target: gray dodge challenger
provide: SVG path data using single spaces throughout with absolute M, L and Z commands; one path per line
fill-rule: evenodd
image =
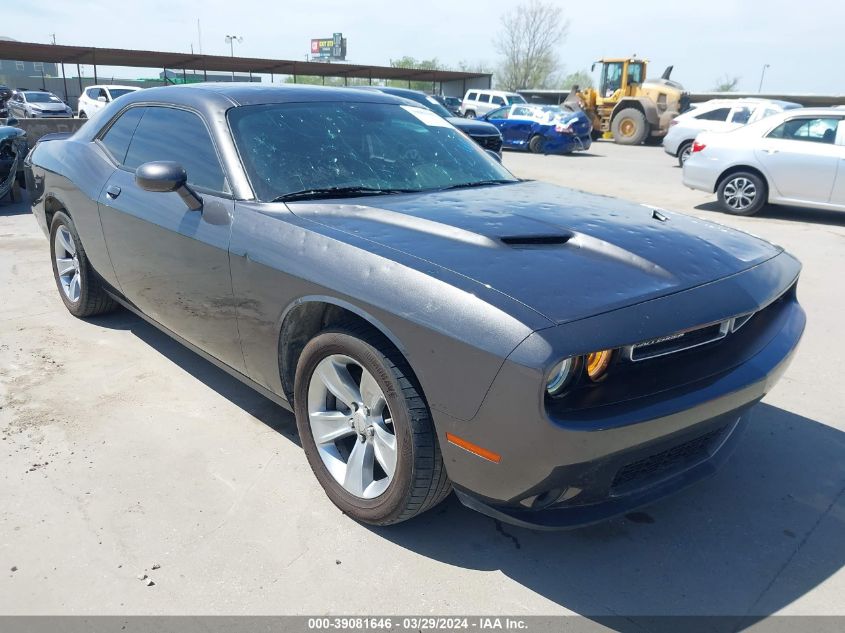
M 69 312 L 83 319 L 124 305 L 294 414 L 304 452 L 325 493 L 343 512 L 364 523 L 387 525 L 408 519 L 435 506 L 454 490 L 462 504 L 501 520 L 534 528 L 565 528 L 596 522 L 665 496 L 709 475 L 729 456 L 754 406 L 783 374 L 806 324 L 795 294 L 801 264 L 782 249 L 743 233 L 687 216 L 516 178 L 489 154 L 441 118 L 409 101 L 377 92 L 299 86 L 271 87 L 232 83 L 156 88 L 116 99 L 73 135 L 54 135 L 39 142 L 26 160 L 33 212 L 48 238 L 57 289 Z

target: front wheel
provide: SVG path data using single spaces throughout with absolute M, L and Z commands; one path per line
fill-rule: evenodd
M 117 307 L 116 303 L 106 292 L 90 264 L 72 219 L 63 212 L 56 212 L 51 224 L 50 241 L 54 277 L 62 300 L 70 313 L 77 317 L 87 317 L 112 311 Z
M 767 185 L 758 175 L 750 172 L 738 172 L 725 177 L 718 186 L 717 193 L 718 199 L 725 212 L 735 215 L 750 216 L 760 211 L 767 202 Z
M 470 119 L 475 119 L 476 115 L 475 111 L 471 110 L 467 110 L 464 115 L 465 118 Z
M 352 327 L 322 332 L 305 345 L 297 365 L 294 392 L 295 415 L 300 438 L 311 468 L 331 501 L 344 513 L 361 522 L 377 525 L 386 525 L 404 521 L 436 505 L 446 497 L 451 489 L 428 408 L 405 360 L 387 341 L 363 329 Z
M 634 108 L 625 108 L 618 113 L 613 119 L 611 123 L 611 129 L 614 139 L 617 144 L 628 145 L 636 145 L 640 144 L 645 140 L 649 133 L 649 128 L 645 116 L 641 111 Z
M 84 111 L 80 111 L 78 117 L 80 119 L 86 119 L 88 118 L 86 112 Z

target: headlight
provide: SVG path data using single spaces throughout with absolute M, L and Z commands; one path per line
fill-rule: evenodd
M 602 350 L 604 351 L 595 352 L 588 354 L 585 361 L 586 367 L 586 372 L 589 378 L 594 382 L 600 380 L 604 375 L 610 363 L 612 356 L 612 350 Z
M 571 357 L 559 362 L 551 371 L 548 376 L 546 384 L 546 391 L 551 396 L 555 396 L 561 394 L 572 381 L 580 368 L 580 357 Z

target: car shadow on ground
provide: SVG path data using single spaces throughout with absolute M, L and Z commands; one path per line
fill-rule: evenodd
M 175 364 L 231 402 L 269 427 L 299 446 L 300 444 L 293 414 L 224 371 L 128 310 L 122 308 L 114 313 L 89 319 L 93 323 L 111 329 L 127 330 Z
M 668 499 L 595 526 L 565 532 L 535 532 L 501 523 L 463 507 L 453 495 L 437 508 L 406 523 L 370 531 L 387 541 L 442 563 L 472 570 L 497 571 L 553 603 L 619 631 L 691 630 L 692 621 L 663 620 L 660 616 L 721 615 L 728 617 L 705 623 L 707 631 L 733 631 L 790 604 L 839 571 L 845 564 L 845 432 L 768 404 L 758 404 L 734 455 L 717 475 Z M 293 415 L 125 309 L 93 320 L 97 325 L 129 331 L 178 366 L 292 442 L 299 444 Z
M 845 563 L 845 521 L 842 507 L 829 511 L 845 490 L 845 432 L 772 406 L 759 404 L 737 450 L 724 469 L 714 477 L 679 494 L 618 519 L 569 532 L 537 532 L 505 525 L 462 507 L 453 495 L 443 506 L 404 524 L 372 530 L 383 538 L 429 558 L 469 569 L 499 572 L 553 602 L 619 631 L 680 630 L 678 621 L 654 620 L 654 616 L 722 615 L 731 617 L 709 622 L 707 630 L 733 630 L 755 618 L 771 614 L 794 601 L 837 572 Z M 691 621 L 681 627 L 688 631 Z
M 821 210 L 779 205 L 768 205 L 752 217 L 792 221 L 804 223 L 810 223 L 845 227 L 845 212 L 829 210 Z M 698 210 L 724 213 L 720 204 L 716 200 L 694 206 Z

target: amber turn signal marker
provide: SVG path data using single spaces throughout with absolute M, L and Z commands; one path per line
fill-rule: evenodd
M 586 370 L 588 375 L 591 380 L 595 381 L 601 378 L 609 365 L 612 354 L 612 350 L 602 350 L 604 351 L 595 352 L 587 355 L 586 360 Z
M 499 463 L 501 459 L 500 455 L 476 445 L 468 441 L 453 434 L 447 432 L 446 435 L 447 441 L 485 459 L 495 463 Z

